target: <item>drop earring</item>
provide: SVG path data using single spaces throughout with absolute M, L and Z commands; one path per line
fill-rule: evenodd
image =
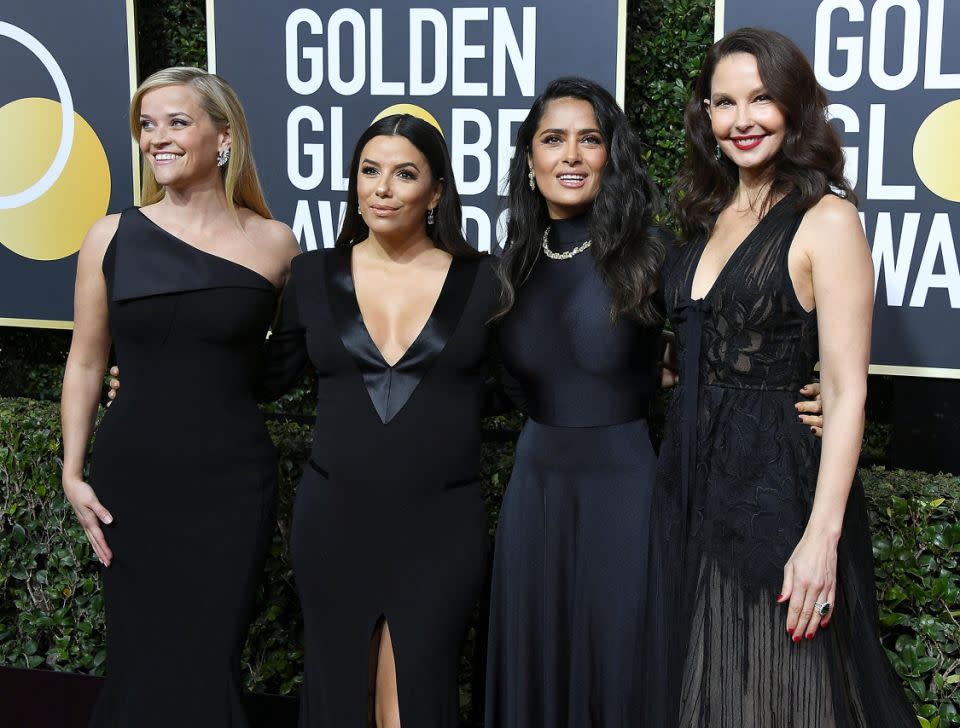
M 230 148 L 218 150 L 217 159 L 217 163 L 218 167 L 223 167 L 229 162 L 230 156 Z
M 434 215 L 434 209 L 430 208 L 428 211 L 426 222 L 428 226 L 432 226 L 435 222 Z
M 722 157 L 722 153 L 718 143 L 717 143 L 715 147 L 715 155 L 716 160 L 720 161 Z
M 536 188 L 535 176 L 532 167 L 528 174 L 528 180 L 529 186 L 531 190 L 535 190 Z

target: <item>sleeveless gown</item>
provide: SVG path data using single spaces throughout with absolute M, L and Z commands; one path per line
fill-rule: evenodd
M 566 260 L 552 260 L 541 252 L 511 311 L 499 326 L 499 352 L 508 374 L 516 379 L 530 415 L 520 435 L 512 475 L 504 496 L 497 531 L 490 610 L 485 725 L 489 728 L 634 728 L 644 695 L 640 666 L 647 638 L 642 632 L 650 499 L 656 464 L 646 420 L 650 399 L 657 383 L 655 362 L 660 330 L 622 317 L 610 323 L 611 296 L 588 251 Z M 552 222 L 549 245 L 556 251 L 569 250 L 590 236 L 586 217 Z
M 300 697 L 300 728 L 335 728 L 370 725 L 379 631 L 384 620 L 389 626 L 395 659 L 401 721 L 405 727 L 456 728 L 459 720 L 458 666 L 461 646 L 484 583 L 489 545 L 486 509 L 480 489 L 481 412 L 486 400 L 488 325 L 496 303 L 496 279 L 488 258 L 454 258 L 431 316 L 413 344 L 394 366 L 387 365 L 364 326 L 353 284 L 350 247 L 304 253 L 295 259 L 269 348 L 266 398 L 278 395 L 311 363 L 318 376 L 317 416 L 310 458 L 297 490 L 291 537 L 291 556 L 304 618 L 305 672 Z
M 801 308 L 786 265 L 790 246 L 803 216 L 789 195 L 776 204 L 735 251 L 704 299 L 690 300 L 692 280 L 707 241 L 701 240 L 680 247 L 664 274 L 664 291 L 681 361 L 680 380 L 668 409 L 654 501 L 649 631 L 665 637 L 660 660 L 650 675 L 652 701 L 646 724 L 714 728 L 898 728 L 917 724 L 879 641 L 871 542 L 862 484 L 855 478 L 848 502 L 838 552 L 837 592 L 832 622 L 812 640 L 794 644 L 785 630 L 787 607 L 774 602 L 782 585 L 784 566 L 805 529 L 815 495 L 821 443 L 798 418 L 794 406 L 799 388 L 811 378 L 818 356 L 817 315 Z
M 248 726 L 240 700 L 239 660 L 273 526 L 273 507 L 277 476 L 276 453 L 254 399 L 262 345 L 277 302 L 274 285 L 253 270 L 200 250 L 167 233 L 133 207 L 123 212 L 102 264 L 108 291 L 109 324 L 123 379 L 123 393 L 107 411 L 97 429 L 90 469 L 90 483 L 115 520 L 103 530 L 115 557 L 110 567 L 102 569 L 107 625 L 106 683 L 91 723 L 95 728 L 235 728 Z

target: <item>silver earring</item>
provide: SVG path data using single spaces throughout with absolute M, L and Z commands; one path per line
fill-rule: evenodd
M 361 215 L 362 217 L 362 212 L 360 204 L 358 202 L 357 209 L 357 213 Z
M 231 152 L 229 148 L 227 149 L 223 149 L 218 151 L 217 158 L 217 163 L 218 167 L 224 167 L 229 161 Z
M 720 161 L 722 157 L 722 153 L 718 143 L 717 143 L 715 147 L 715 156 L 716 160 Z
M 535 176 L 533 170 L 531 169 L 528 174 L 528 180 L 529 186 L 531 190 L 535 190 L 536 188 Z
M 428 213 L 427 215 L 426 222 L 428 226 L 433 225 L 435 221 L 434 218 L 434 209 L 430 208 L 432 209 L 428 209 Z

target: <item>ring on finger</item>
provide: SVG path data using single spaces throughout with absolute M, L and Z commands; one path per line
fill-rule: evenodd
M 814 604 L 814 610 L 819 616 L 824 617 L 831 611 L 832 605 L 828 601 L 820 602 L 819 601 Z

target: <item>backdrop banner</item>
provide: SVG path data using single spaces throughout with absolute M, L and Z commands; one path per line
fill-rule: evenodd
M 138 187 L 138 161 L 130 138 L 127 109 L 136 74 L 132 2 L 80 3 L 63 0 L 38 2 L 5 3 L 0 15 L 0 128 L 4 159 L 0 167 L 0 325 L 70 328 L 73 316 L 73 292 L 77 253 L 87 230 L 97 218 L 131 205 Z
M 788 35 L 805 51 L 831 100 L 830 113 L 844 138 L 847 178 L 856 185 L 864 227 L 872 247 L 876 278 L 876 300 L 871 373 L 960 378 L 960 272 L 957 252 L 960 218 L 960 44 L 951 41 L 960 35 L 960 3 L 946 0 L 818 0 L 814 2 L 725 0 L 717 3 L 717 35 L 744 26 L 768 27 Z
M 438 120 L 451 151 L 456 183 L 462 197 L 467 237 L 482 251 L 492 250 L 505 227 L 500 197 L 518 127 L 535 96 L 553 77 L 574 74 L 593 78 L 615 93 L 622 104 L 626 0 L 600 0 L 588 3 L 559 0 L 480 2 L 308 2 L 293 0 L 233 0 L 229 3 L 207 0 L 209 65 L 236 87 L 249 119 L 259 172 L 274 215 L 291 225 L 304 250 L 333 245 L 344 210 L 347 168 L 355 141 L 380 112 L 396 105 L 418 105 Z

